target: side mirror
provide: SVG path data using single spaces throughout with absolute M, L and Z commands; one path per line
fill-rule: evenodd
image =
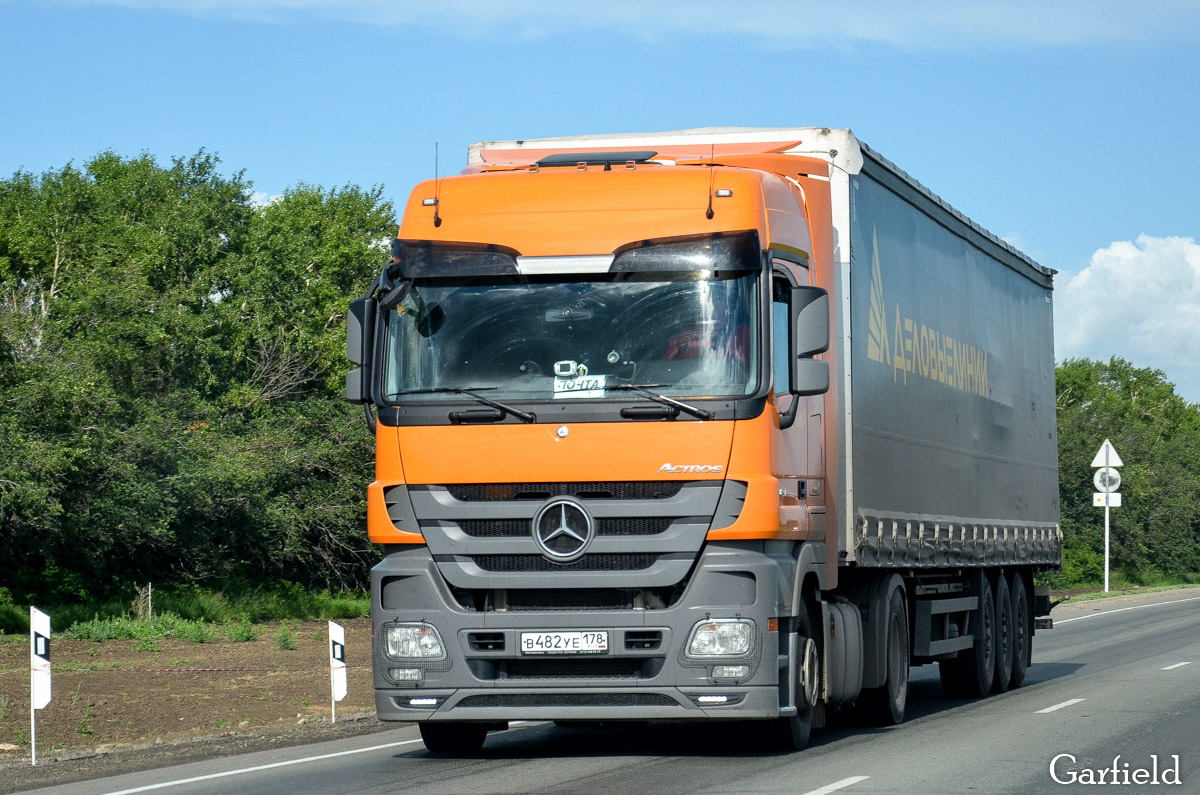
M 828 350 L 830 341 L 829 327 L 830 323 L 829 297 L 827 291 L 818 287 L 802 286 L 793 289 L 792 302 L 794 342 L 795 357 L 792 362 L 792 393 L 799 396 L 823 394 L 830 389 L 830 371 L 828 362 L 812 358 Z
M 817 395 L 828 392 L 830 385 L 830 371 L 828 362 L 811 358 L 798 358 L 793 365 L 793 384 L 792 393 L 799 396 Z
M 793 288 L 792 299 L 793 325 L 795 336 L 795 354 L 800 357 L 809 357 L 828 351 L 830 339 L 829 334 L 830 314 L 828 291 L 817 287 L 802 286 Z
M 345 397 L 349 402 L 362 404 L 371 402 L 372 365 L 376 312 L 376 301 L 372 298 L 361 298 L 351 302 L 347 316 L 347 335 L 346 340 L 347 358 L 354 364 L 359 366 L 347 373 Z

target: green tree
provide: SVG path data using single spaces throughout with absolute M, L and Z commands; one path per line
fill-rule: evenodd
M 280 578 L 318 586 L 362 586 L 375 553 L 366 540 L 364 486 L 371 474 L 371 442 L 358 413 L 341 400 L 345 306 L 379 268 L 393 213 L 378 189 L 298 187 L 266 206 L 256 206 L 243 174 L 222 175 L 217 157 L 203 151 L 163 167 L 148 155 L 125 159 L 111 152 L 37 176 L 20 171 L 0 183 L 0 481 L 0 545 L 12 562 L 0 579 L 16 593 L 66 598 L 109 595 L 137 581 L 200 581 L 215 585 Z
M 1200 457 L 1200 407 L 1181 398 L 1161 371 L 1136 367 L 1122 358 L 1112 358 L 1108 363 L 1084 359 L 1067 360 L 1057 368 L 1057 396 L 1062 522 L 1065 550 L 1064 576 L 1092 579 L 1103 563 L 1103 513 L 1091 505 L 1093 467 L 1089 465 L 1104 438 L 1109 438 L 1122 456 L 1122 507 L 1111 512 L 1111 568 L 1121 570 L 1134 581 L 1157 575 L 1175 576 L 1200 570 Z

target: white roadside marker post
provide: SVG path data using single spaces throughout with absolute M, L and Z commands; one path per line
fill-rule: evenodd
M 1107 437 L 1091 463 L 1092 468 L 1098 468 L 1093 481 L 1097 490 L 1094 494 L 1093 506 L 1103 505 L 1105 510 L 1104 557 L 1104 592 L 1109 593 L 1110 547 L 1110 508 L 1121 506 L 1121 495 L 1117 490 L 1121 483 L 1120 474 L 1116 468 L 1124 464 Z
M 329 629 L 330 649 L 330 666 L 332 699 L 331 706 L 331 722 L 336 724 L 336 703 L 344 699 L 348 691 L 345 655 L 345 643 L 344 628 L 330 620 L 328 625 Z
M 51 700 L 51 676 L 50 647 L 51 623 L 48 615 L 31 606 L 30 611 L 30 654 L 31 676 L 31 764 L 36 767 L 36 711 L 45 707 Z

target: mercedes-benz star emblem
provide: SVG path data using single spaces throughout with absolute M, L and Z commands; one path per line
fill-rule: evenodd
M 533 520 L 533 538 L 547 559 L 561 563 L 573 561 L 584 553 L 594 536 L 594 523 L 591 516 L 582 505 L 570 499 L 558 499 L 544 505 Z

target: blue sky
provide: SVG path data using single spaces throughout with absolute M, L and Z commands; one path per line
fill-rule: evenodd
M 1057 355 L 1061 358 L 1123 356 L 1139 366 L 1162 368 L 1187 399 L 1200 402 L 1200 215 L 1196 198 L 1200 177 L 1200 0 L 993 2 L 866 0 L 854 4 L 775 0 L 576 3 L 544 0 L 0 0 L 0 174 L 55 169 L 110 149 L 128 157 L 147 150 L 164 162 L 205 149 L 219 154 L 228 172 L 243 170 L 264 196 L 298 184 L 382 186 L 398 206 L 414 183 L 433 175 L 436 143 L 442 175 L 461 169 L 472 141 L 726 125 L 846 127 L 968 215 L 1059 273 L 1056 282 Z

